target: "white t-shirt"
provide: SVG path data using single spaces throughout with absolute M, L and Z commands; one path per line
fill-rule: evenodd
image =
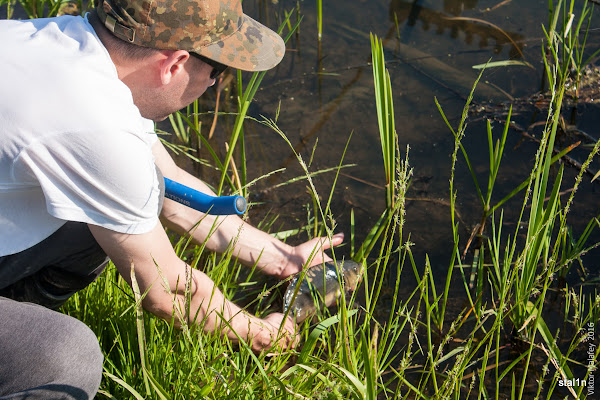
M 159 187 L 151 148 L 157 139 L 152 121 L 143 118 L 134 104 L 130 90 L 118 78 L 115 66 L 87 20 L 80 17 L 64 16 L 58 18 L 17 21 L 0 21 L 0 165 L 0 256 L 20 252 L 47 238 L 67 221 L 77 221 L 101 226 L 118 232 L 136 234 L 150 231 L 157 223 Z

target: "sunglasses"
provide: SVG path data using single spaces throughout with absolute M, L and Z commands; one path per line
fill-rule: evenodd
M 215 79 L 221 74 L 228 68 L 228 66 L 215 61 L 193 52 L 189 52 L 189 54 L 197 58 L 203 62 L 209 65 L 213 68 L 210 74 L 210 79 Z

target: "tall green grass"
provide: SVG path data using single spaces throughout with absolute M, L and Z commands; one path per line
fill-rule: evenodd
M 486 313 L 480 302 L 473 302 L 474 297 L 491 296 L 491 310 L 497 318 L 491 331 L 495 330 L 496 365 L 500 364 L 501 340 L 507 329 L 514 338 L 522 341 L 526 349 L 520 362 L 524 364 L 521 379 L 514 379 L 512 398 L 529 398 L 525 390 L 532 365 L 531 361 L 533 354 L 541 349 L 547 358 L 546 367 L 550 364 L 557 370 L 546 393 L 550 398 L 558 381 L 572 381 L 576 378 L 571 369 L 576 364 L 570 358 L 577 347 L 583 346 L 580 337 L 575 336 L 565 351 L 559 343 L 560 331 L 551 331 L 544 319 L 547 295 L 553 288 L 553 277 L 571 264 L 561 260 L 578 258 L 584 251 L 582 243 L 588 239 L 593 226 L 598 225 L 598 218 L 592 219 L 577 245 L 566 250 L 572 257 L 561 255 L 566 249 L 560 244 L 569 242 L 567 223 L 567 216 L 575 194 L 585 171 L 598 152 L 597 143 L 579 172 L 567 203 L 563 207 L 559 194 L 563 186 L 564 165 L 552 171 L 551 166 L 569 150 L 558 151 L 558 156 L 554 156 L 557 130 L 561 118 L 562 104 L 571 64 L 559 56 L 559 44 L 564 43 L 560 38 L 569 38 L 573 44 L 576 39 L 568 35 L 569 26 L 565 26 L 565 31 L 557 32 L 552 28 L 547 35 L 551 58 L 546 58 L 546 74 L 550 77 L 552 98 L 543 135 L 530 176 L 526 181 L 501 201 L 500 205 L 526 187 L 526 191 L 516 231 L 505 240 L 502 236 L 502 213 L 498 222 L 492 221 L 492 238 L 480 245 L 473 263 L 480 275 L 473 295 L 463 273 L 463 278 L 467 294 L 480 320 Z M 493 146 L 491 129 L 488 123 L 488 135 L 490 162 L 487 193 L 483 195 L 459 136 L 455 136 L 474 179 L 483 210 L 479 234 L 481 234 L 486 221 L 497 208 L 490 205 L 491 194 L 506 140 L 506 133 L 510 117 L 510 113 L 500 140 Z M 589 308 L 584 308 L 588 318 L 594 319 L 595 295 L 589 295 Z M 567 388 L 577 398 L 585 398 L 584 386 Z M 527 231 L 523 241 L 518 239 L 518 230 L 522 220 L 526 221 Z M 563 45 L 562 55 L 572 62 L 576 46 L 572 45 L 565 53 Z M 483 269 L 483 261 L 486 250 L 491 258 L 491 268 Z M 484 292 L 483 283 L 486 279 L 491 283 L 490 294 Z M 496 370 L 496 383 L 506 375 Z M 538 396 L 544 386 L 540 381 Z
M 387 208 L 393 208 L 395 199 L 394 174 L 396 166 L 396 157 L 397 137 L 395 126 L 392 88 L 389 73 L 386 68 L 384 52 L 382 41 L 375 36 L 371 34 L 372 61 L 375 93 L 376 106 L 382 151 L 386 182 L 386 202 Z
M 585 0 L 579 3 L 574 0 L 560 0 L 555 5 L 553 0 L 549 0 L 549 18 L 548 31 L 545 31 L 548 44 L 545 61 L 552 63 L 558 62 L 556 66 L 560 68 L 563 73 L 567 71 L 572 79 L 574 87 L 575 101 L 579 96 L 579 89 L 581 77 L 585 68 L 600 54 L 600 49 L 587 56 L 585 54 L 588 36 L 590 31 L 594 5 Z M 577 3 L 582 4 L 582 9 L 578 18 L 575 14 L 575 7 Z M 550 72 L 546 74 L 551 88 L 553 85 L 553 76 Z

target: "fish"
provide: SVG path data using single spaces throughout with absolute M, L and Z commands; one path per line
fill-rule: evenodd
M 323 309 L 334 305 L 344 292 L 350 292 L 356 289 L 362 278 L 363 265 L 351 260 L 338 260 L 338 265 L 333 261 L 314 266 L 307 270 L 303 279 L 299 281 L 302 273 L 297 274 L 291 281 L 284 295 L 284 313 L 288 313 L 298 324 L 315 315 L 319 309 Z M 339 285 L 343 281 L 343 288 Z M 339 272 L 341 279 L 337 278 Z

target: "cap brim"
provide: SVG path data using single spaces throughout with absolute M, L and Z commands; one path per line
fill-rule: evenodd
M 270 69 L 276 66 L 282 59 L 285 53 L 285 44 L 282 38 L 275 32 L 248 16 L 244 14 L 241 28 L 233 34 L 219 41 L 195 50 L 195 52 L 218 62 L 237 69 L 248 71 L 262 71 Z

